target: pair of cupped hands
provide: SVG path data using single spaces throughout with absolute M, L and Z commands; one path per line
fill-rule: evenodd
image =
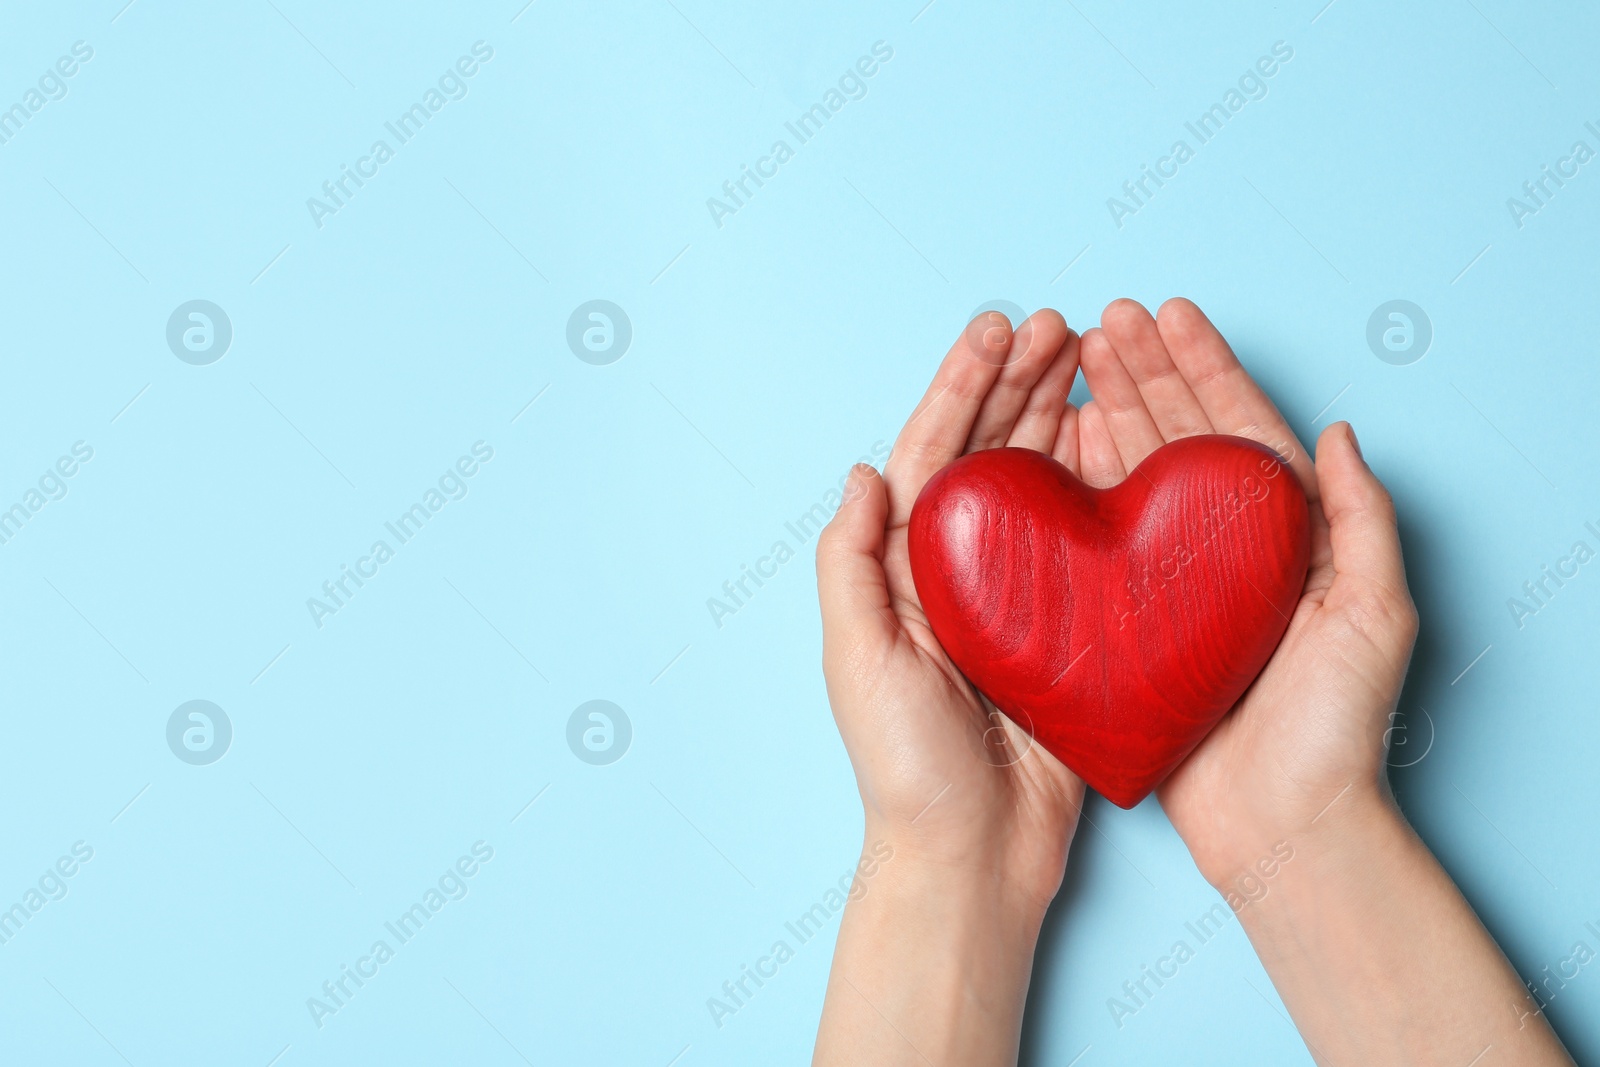
M 1133 300 L 1116 300 L 1081 337 L 1055 310 L 1039 310 L 1015 328 L 998 312 L 978 315 L 955 342 L 899 436 L 882 475 L 865 465 L 852 469 L 844 502 L 819 541 L 817 561 L 828 694 L 861 791 L 869 833 L 895 841 L 897 853 L 938 868 L 996 875 L 1041 913 L 1058 891 L 1084 798 L 1084 783 L 977 693 L 942 650 L 920 607 L 908 559 L 907 530 L 913 504 L 929 477 L 962 454 L 1006 445 L 1049 454 L 1092 487 L 1114 486 L 1163 443 L 1194 434 L 1219 433 L 1249 438 L 1277 450 L 1301 481 L 1310 505 L 1312 554 L 1304 591 L 1278 649 L 1254 684 L 1158 791 L 1158 800 L 1208 881 L 1221 888 L 1278 842 L 1301 832 L 1334 802 L 1388 803 L 1384 742 L 1416 636 L 1417 618 L 1406 584 L 1392 501 L 1365 461 L 1349 424 L 1331 424 L 1318 439 L 1315 462 L 1206 316 L 1190 301 L 1175 298 L 1153 315 Z M 1080 372 L 1093 399 L 1077 408 L 1067 398 Z

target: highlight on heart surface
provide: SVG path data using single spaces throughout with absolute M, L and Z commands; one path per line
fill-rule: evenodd
M 1121 807 L 1133 807 L 1161 782 L 1225 715 L 1271 657 L 1302 592 L 1309 556 L 1309 514 L 1304 489 L 1275 452 L 1244 438 L 1212 434 L 1177 439 L 1151 453 L 1122 483 L 1108 489 L 1091 488 L 1050 457 L 1027 449 L 999 448 L 970 453 L 931 477 L 913 507 L 908 540 L 913 580 L 930 625 L 946 652 L 978 690 L 1096 790 Z

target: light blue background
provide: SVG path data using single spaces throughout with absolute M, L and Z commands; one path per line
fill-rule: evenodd
M 1519 630 L 1506 603 L 1600 519 L 1594 422 L 1600 161 L 1518 228 L 1505 203 L 1600 121 L 1593 7 L 1477 0 L 1422 4 L 929 3 L 715 5 L 706 0 L 358 5 L 103 0 L 0 13 L 0 106 L 9 106 L 80 39 L 95 55 L 0 151 L 4 220 L 0 507 L 10 506 L 78 439 L 95 457 L 0 552 L 5 754 L 1 908 L 81 839 L 95 856 L 0 952 L 0 1045 L 8 1062 L 289 1065 L 364 1062 L 783 1064 L 807 1062 L 837 920 L 719 1029 L 705 1005 L 854 862 L 861 829 L 852 776 L 823 697 L 810 544 L 720 629 L 704 604 L 879 441 L 890 441 L 970 310 L 993 298 L 1058 307 L 1081 329 L 1114 297 L 1192 296 L 1215 318 L 1303 436 L 1345 417 L 1398 500 L 1424 632 L 1402 707 L 1427 710 L 1437 734 L 1425 760 L 1394 775 L 1403 805 L 1527 978 L 1598 938 L 1596 655 L 1600 563 L 1592 563 Z M 1028 1064 L 1311 1063 L 1235 922 L 1120 1030 L 1105 1003 L 1216 901 L 1153 801 L 1127 813 L 1094 801 L 1041 947 L 1024 1043 Z M 313 625 L 305 602 L 480 439 L 495 457 L 337 616 Z M 321 230 L 305 204 L 480 39 L 495 58 Z M 305 1005 L 479 839 L 495 858 L 321 1030 Z M 1146 207 L 1116 227 L 1105 204 L 1279 40 L 1294 58 Z M 895 55 L 832 121 L 719 229 L 705 204 L 880 39 Z M 610 767 L 580 763 L 564 741 L 568 714 L 594 697 L 616 701 L 633 721 L 633 747 Z M 225 307 L 236 335 L 220 363 L 191 367 L 166 348 L 168 314 L 194 297 Z M 167 716 L 196 697 L 226 708 L 236 735 L 220 763 L 190 767 L 166 748 Z M 1425 359 L 1392 367 L 1366 348 L 1367 316 L 1392 297 L 1421 304 L 1436 332 Z M 627 309 L 635 340 L 619 363 L 591 367 L 566 348 L 568 314 L 595 297 Z M 1600 1058 L 1600 970 L 1587 968 L 1551 1003 L 1551 1017 L 1579 1060 Z

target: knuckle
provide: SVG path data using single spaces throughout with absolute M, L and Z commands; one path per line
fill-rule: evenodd
M 1036 390 L 1034 394 L 1029 397 L 1024 413 L 1024 417 L 1041 418 L 1059 414 L 1064 408 L 1066 401 L 1062 395 L 1046 390 Z
M 1372 491 L 1367 504 L 1367 509 L 1373 519 L 1391 526 L 1397 524 L 1397 510 L 1391 493 L 1382 484 L 1376 484 Z
M 1413 640 L 1420 625 L 1417 609 L 1408 592 L 1403 589 L 1397 590 L 1376 581 L 1367 580 L 1362 582 L 1353 589 L 1347 601 L 1347 615 L 1354 629 L 1365 637 L 1377 644 L 1385 644 L 1395 639 Z

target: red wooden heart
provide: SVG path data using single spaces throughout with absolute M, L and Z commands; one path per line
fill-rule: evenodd
M 921 604 L 935 635 L 956 665 L 1001 710 L 1104 796 L 1125 809 L 1138 803 L 1182 761 L 1244 692 L 1275 650 L 1302 591 L 1309 557 L 1309 516 L 1305 494 L 1295 475 L 1270 449 L 1242 438 L 1208 434 L 1173 441 L 1151 454 L 1122 483 L 1105 491 L 1089 487 L 1048 456 L 1021 448 L 976 451 L 950 464 L 929 480 L 914 505 L 908 534 L 911 569 Z

